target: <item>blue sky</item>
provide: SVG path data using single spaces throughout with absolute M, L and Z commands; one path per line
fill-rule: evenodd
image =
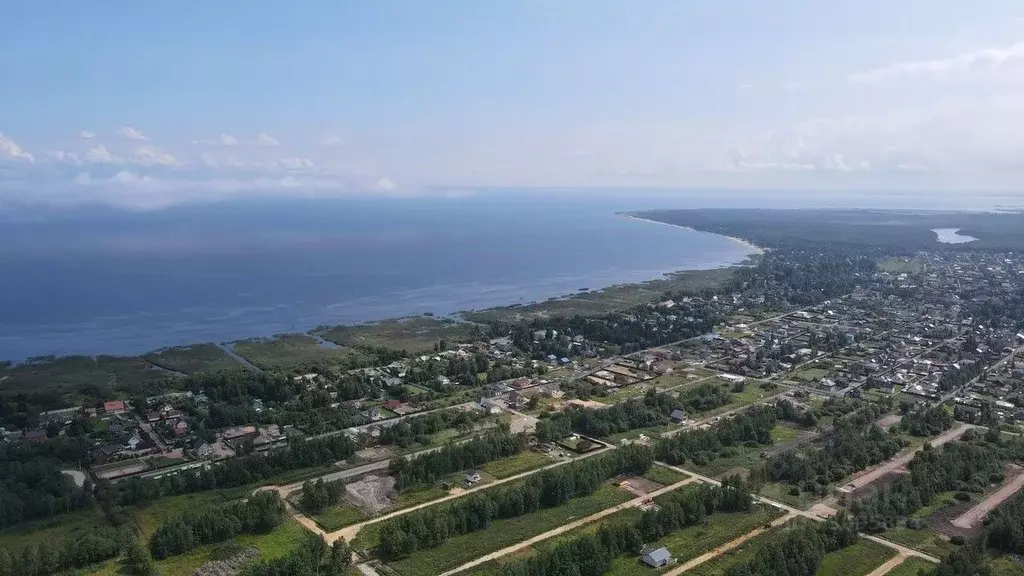
M 93 201 L 138 208 L 257 195 L 417 194 L 459 186 L 767 187 L 973 190 L 1013 188 L 1023 175 L 1024 132 L 1014 128 L 1024 121 L 1024 6 L 1012 1 L 923 0 L 836 2 L 734 0 L 384 1 L 307 0 L 302 2 L 98 1 L 7 1 L 0 6 L 0 197 L 0 203 L 71 203 Z

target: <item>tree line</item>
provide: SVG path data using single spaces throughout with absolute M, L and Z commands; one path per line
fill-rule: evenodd
M 953 416 L 941 405 L 933 407 L 925 406 L 915 408 L 903 403 L 900 408 L 903 412 L 900 427 L 912 435 L 922 437 L 931 437 L 951 428 L 954 421 Z
M 343 539 L 339 538 L 330 546 L 319 536 L 304 530 L 301 539 L 295 548 L 283 557 L 270 560 L 257 562 L 246 567 L 241 571 L 241 576 L 345 576 L 351 560 L 351 551 Z
M 187 510 L 183 513 L 166 521 L 157 528 L 150 540 L 149 547 L 156 560 L 188 552 L 200 546 L 225 541 L 239 534 L 270 532 L 282 522 L 285 512 L 285 506 L 276 491 L 264 491 L 254 495 L 243 502 L 233 502 L 222 506 L 196 510 Z
M 355 443 L 344 434 L 309 440 L 298 439 L 290 441 L 285 447 L 263 453 L 255 453 L 230 459 L 193 471 L 188 470 L 154 479 L 133 478 L 115 485 L 101 485 L 99 499 L 108 505 L 130 506 L 143 504 L 167 496 L 242 486 L 292 470 L 329 464 L 352 457 L 356 449 Z
M 510 435 L 506 428 L 479 436 L 467 442 L 449 445 L 439 450 L 420 455 L 410 459 L 401 457 L 390 460 L 388 474 L 395 478 L 397 490 L 401 491 L 408 488 L 432 483 L 452 473 L 464 470 L 520 453 L 526 446 L 526 437 L 522 434 Z
M 681 529 L 703 523 L 708 515 L 718 512 L 749 512 L 753 506 L 749 488 L 739 476 L 725 478 L 720 486 L 702 484 L 692 488 L 666 494 L 658 498 L 659 508 L 647 510 L 633 523 L 605 524 L 596 533 L 582 535 L 522 561 L 505 565 L 501 572 L 502 576 L 577 576 L 581 574 L 600 575 L 608 571 L 617 556 L 640 553 L 645 542 L 654 542 Z
M 88 457 L 90 443 L 87 438 L 73 438 L 59 437 L 41 443 L 21 442 L 12 444 L 0 443 L 0 494 L 0 530 L 24 521 L 46 518 L 90 507 L 94 504 L 89 481 L 80 488 L 61 470 L 69 465 L 77 467 L 80 462 Z
M 826 554 L 845 548 L 855 543 L 859 537 L 855 526 L 842 512 L 834 518 L 818 523 L 796 521 L 786 525 L 784 532 L 778 537 L 769 540 L 755 552 L 752 558 L 729 569 L 726 576 L 761 576 L 769 574 L 773 576 L 804 576 L 816 574 Z
M 494 520 L 521 516 L 545 508 L 557 507 L 572 499 L 592 494 L 608 479 L 621 473 L 644 474 L 653 463 L 653 453 L 647 447 L 630 445 L 601 456 L 592 457 L 533 475 L 511 486 L 481 491 L 444 506 L 434 506 L 386 521 L 381 527 L 378 554 L 388 560 L 406 557 L 420 550 L 439 546 L 451 537 L 486 529 Z
M 474 423 L 485 417 L 484 413 L 477 411 L 469 411 L 457 408 L 446 410 L 441 410 L 405 419 L 381 430 L 381 434 L 378 440 L 381 445 L 395 445 L 405 448 L 413 443 L 430 444 L 430 435 L 451 428 L 467 431 L 471 429 Z

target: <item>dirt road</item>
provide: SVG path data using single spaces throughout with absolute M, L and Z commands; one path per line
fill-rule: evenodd
M 952 521 L 953 525 L 965 529 L 969 529 L 982 520 L 987 515 L 1004 501 L 1010 498 L 1024 486 L 1024 473 L 1022 473 L 1005 483 L 997 490 L 984 499 L 983 501 Z
M 895 457 L 856 477 L 842 487 L 847 490 L 853 491 L 867 485 L 885 475 L 903 468 L 907 465 L 922 448 L 918 448 L 900 454 Z M 966 423 L 945 432 L 929 442 L 934 448 L 954 440 L 960 437 L 973 426 Z
M 582 519 L 569 523 L 506 548 L 476 559 L 457 568 L 444 572 L 439 576 L 449 576 L 469 569 L 513 553 L 528 547 L 535 543 L 554 537 L 591 523 L 622 510 L 639 505 L 645 500 L 656 497 L 686 485 L 698 481 L 693 476 L 664 488 L 604 510 Z
M 763 534 L 767 529 L 763 527 L 754 530 L 734 540 L 721 545 L 710 551 L 696 558 L 692 559 L 677 567 L 663 574 L 663 576 L 675 576 L 687 572 L 695 567 L 711 560 L 742 545 L 747 541 Z M 771 527 L 778 526 L 796 517 L 796 514 L 790 513 L 771 522 Z
M 583 459 L 606 453 L 613 448 L 607 447 L 600 450 L 594 451 L 573 459 L 560 461 L 549 465 L 468 489 L 459 489 L 441 498 L 372 518 L 360 523 L 345 527 L 334 532 L 323 535 L 329 545 L 340 538 L 344 538 L 346 542 L 351 542 L 364 526 L 380 522 L 427 507 L 436 505 L 477 491 L 486 489 L 509 482 L 521 479 L 527 476 Z
M 898 555 L 889 560 L 868 574 L 867 576 L 882 576 L 888 573 L 906 560 L 907 557 L 899 553 Z

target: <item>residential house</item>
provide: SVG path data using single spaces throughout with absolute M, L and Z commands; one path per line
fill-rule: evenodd
M 681 423 L 685 422 L 686 418 L 685 412 L 680 409 L 675 409 L 670 416 L 670 420 L 675 423 Z
M 127 413 L 126 405 L 123 400 L 112 400 L 110 401 L 105 401 L 103 407 L 104 413 L 109 416 L 112 415 Z
M 663 547 L 654 550 L 650 550 L 645 552 L 642 557 L 643 562 L 649 566 L 656 568 L 664 567 L 671 561 L 672 557 L 667 548 Z

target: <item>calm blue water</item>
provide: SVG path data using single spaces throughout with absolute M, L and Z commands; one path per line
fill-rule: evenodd
M 234 203 L 172 209 L 153 213 L 129 213 L 97 208 L 60 212 L 0 214 L 0 359 L 17 359 L 40 354 L 100 353 L 135 354 L 161 347 L 203 341 L 230 341 L 246 337 L 309 329 L 319 324 L 350 323 L 428 312 L 439 314 L 535 300 L 626 282 L 643 281 L 673 270 L 719 267 L 744 260 L 750 250 L 725 238 L 662 225 L 634 221 L 615 215 L 615 211 L 667 207 L 801 207 L 838 205 L 905 208 L 921 206 L 919 197 L 866 200 L 863 194 L 850 194 L 848 200 L 811 194 L 693 192 L 679 193 L 495 191 L 465 199 L 336 200 Z M 1013 203 L 997 197 L 986 205 L 992 207 Z M 956 208 L 954 196 L 946 207 L 929 200 L 926 206 Z

